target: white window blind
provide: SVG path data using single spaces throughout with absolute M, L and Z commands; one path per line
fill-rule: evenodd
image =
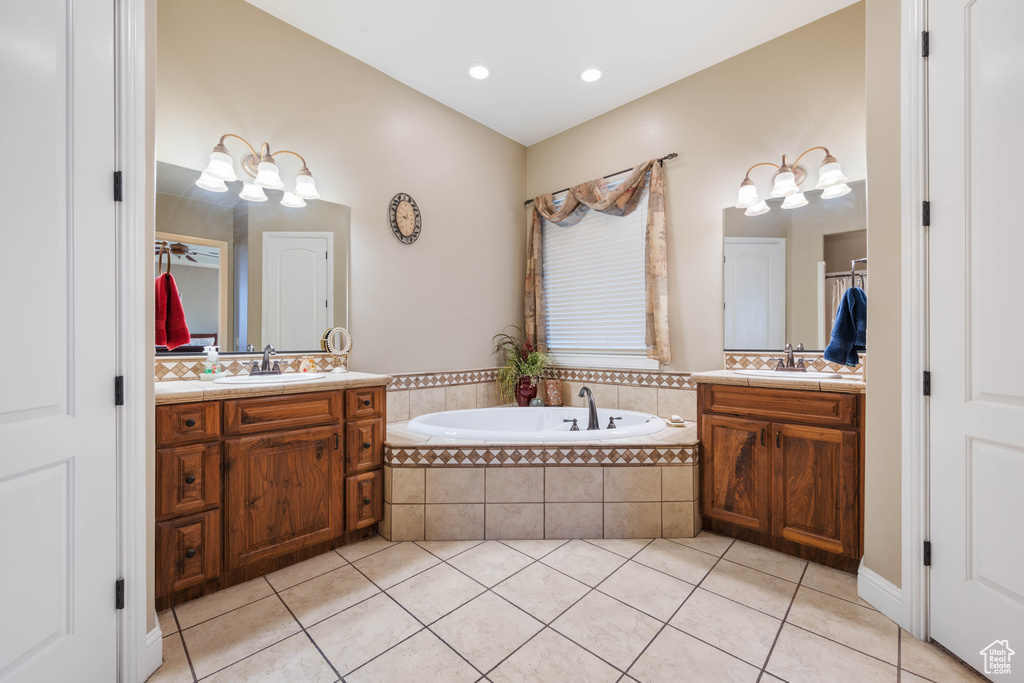
M 555 354 L 580 354 L 614 356 L 642 356 L 646 354 L 645 335 L 646 301 L 645 266 L 647 207 L 647 187 L 646 183 L 638 207 L 630 216 L 613 216 L 589 210 L 577 225 L 564 227 L 544 221 L 542 226 L 543 264 L 548 348 Z M 627 173 L 611 178 L 608 186 L 615 187 L 627 177 Z M 560 207 L 565 198 L 564 194 L 554 201 Z

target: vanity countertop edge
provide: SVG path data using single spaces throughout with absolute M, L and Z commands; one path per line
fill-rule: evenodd
M 734 370 L 715 370 L 691 373 L 690 378 L 693 382 L 700 384 L 720 384 L 781 389 L 792 389 L 796 390 L 862 394 L 866 392 L 866 384 L 860 375 L 849 378 L 823 380 L 800 378 L 779 378 L 750 376 L 741 374 Z
M 193 380 L 165 381 L 155 383 L 155 404 L 160 405 L 263 396 L 282 395 L 374 386 L 387 386 L 393 378 L 389 375 L 382 375 L 349 371 L 345 373 L 328 373 L 321 379 L 299 381 L 291 383 L 264 385 L 235 385 Z

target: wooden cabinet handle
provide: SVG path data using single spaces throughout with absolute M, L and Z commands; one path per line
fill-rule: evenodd
M 185 483 L 187 484 L 191 484 L 195 483 L 195 476 L 191 475 L 187 475 L 185 478 Z
M 190 559 L 195 556 L 196 552 L 194 549 L 188 549 L 185 553 L 185 557 Z
M 363 399 L 363 405 L 368 407 L 369 406 L 371 405 L 371 401 L 369 399 L 365 399 L 364 401 Z
M 340 441 L 339 436 L 336 432 L 334 435 L 335 441 L 335 449 L 338 449 L 340 446 Z
M 777 431 L 776 434 L 776 447 L 781 447 L 781 432 Z
M 765 431 L 763 428 L 760 433 L 760 443 L 763 447 L 765 444 Z
M 194 419 L 187 419 L 185 422 L 186 427 L 190 427 L 190 428 L 195 426 L 196 422 Z
M 363 449 L 370 449 L 371 447 L 371 443 L 367 442 L 364 442 L 362 445 Z

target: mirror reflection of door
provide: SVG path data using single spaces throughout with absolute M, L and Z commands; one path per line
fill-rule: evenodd
M 229 289 L 231 262 L 231 247 L 230 242 L 174 233 L 156 232 L 157 250 L 163 241 L 172 246 L 184 245 L 188 253 L 172 253 L 169 258 L 166 254 L 162 260 L 157 255 L 156 273 L 160 272 L 161 262 L 164 271 L 168 270 L 168 263 L 182 302 L 182 306 L 191 337 L 186 350 L 202 350 L 191 348 L 215 345 L 231 351 Z M 183 251 L 179 246 L 175 251 Z
M 316 350 L 324 330 L 333 327 L 333 252 L 333 232 L 263 232 L 262 340 L 276 340 L 280 349 Z
M 786 238 L 748 238 L 726 237 L 724 243 L 725 265 L 724 289 L 725 305 L 725 349 L 762 350 L 782 348 L 785 344 L 786 310 Z

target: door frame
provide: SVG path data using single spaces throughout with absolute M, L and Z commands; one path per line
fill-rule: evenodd
M 230 329 L 232 320 L 231 309 L 231 303 L 233 299 L 233 246 L 230 242 L 175 233 L 155 231 L 155 240 L 172 240 L 216 248 L 219 254 L 218 277 L 218 344 L 220 351 L 234 351 L 234 331 Z

